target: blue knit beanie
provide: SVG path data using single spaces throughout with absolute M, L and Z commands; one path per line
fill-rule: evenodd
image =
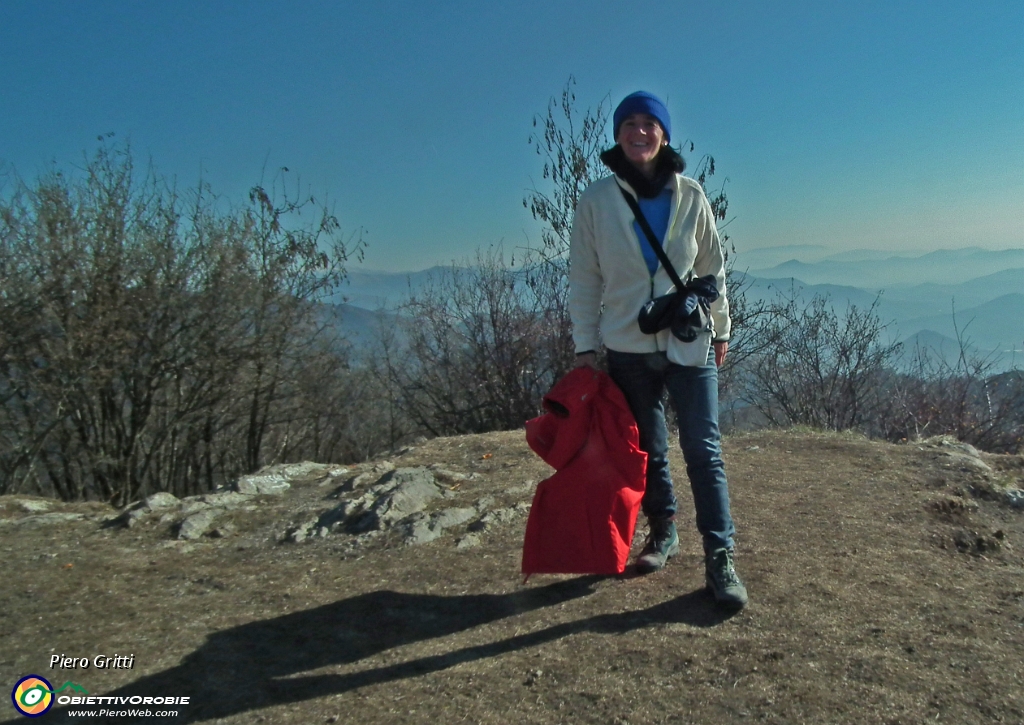
M 647 114 L 657 119 L 663 130 L 666 141 L 670 141 L 671 127 L 669 113 L 664 103 L 656 96 L 650 93 L 642 91 L 637 91 L 627 96 L 620 102 L 613 115 L 613 138 L 617 139 L 621 124 L 629 116 L 636 113 Z

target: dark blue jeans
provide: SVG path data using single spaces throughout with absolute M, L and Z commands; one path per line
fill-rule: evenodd
M 705 551 L 723 547 L 732 548 L 735 529 L 731 515 L 728 488 L 721 452 L 721 438 L 718 420 L 718 378 L 715 363 L 698 367 L 682 366 L 669 362 L 665 353 L 626 353 L 608 350 L 609 374 L 624 394 L 638 425 L 641 449 L 648 453 L 646 489 L 641 507 L 648 519 L 663 519 L 675 516 L 677 503 L 668 464 L 668 439 L 662 393 L 667 389 L 677 414 L 679 437 L 694 500 L 697 528 L 703 539 Z

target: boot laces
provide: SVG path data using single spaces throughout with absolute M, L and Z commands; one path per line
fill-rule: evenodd
M 712 554 L 710 568 L 713 575 L 725 585 L 730 585 L 739 583 L 738 575 L 736 573 L 732 553 L 726 549 L 721 550 Z
M 672 538 L 670 530 L 659 531 L 651 530 L 647 535 L 644 547 L 642 552 L 660 552 L 668 547 Z

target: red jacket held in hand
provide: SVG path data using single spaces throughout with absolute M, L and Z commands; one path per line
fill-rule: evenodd
M 564 376 L 544 398 L 545 414 L 526 422 L 526 439 L 532 449 L 558 472 L 538 484 L 526 528 L 522 564 L 523 574 L 546 573 L 620 574 L 625 570 L 645 484 L 646 454 L 639 449 L 637 425 L 623 395 L 607 374 L 582 365 Z

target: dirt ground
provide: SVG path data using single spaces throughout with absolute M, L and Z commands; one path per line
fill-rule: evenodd
M 100 504 L 53 505 L 50 512 L 86 513 L 84 519 L 54 523 L 14 522 L 28 516 L 25 497 L 0 497 L 0 683 L 11 688 L 25 674 L 43 675 L 55 688 L 70 680 L 95 695 L 190 696 L 176 718 L 82 718 L 57 705 L 38 722 L 397 723 L 774 723 L 883 724 L 1024 722 L 1024 512 L 984 493 L 1005 485 L 1024 488 L 1022 457 L 981 455 L 991 472 L 933 446 L 884 444 L 849 435 L 773 431 L 727 437 L 725 451 L 738 530 L 737 565 L 750 593 L 750 606 L 736 614 L 719 611 L 704 589 L 700 553 L 681 458 L 672 459 L 681 498 L 682 551 L 664 571 L 644 577 L 534 577 L 524 585 L 518 567 L 525 517 L 481 532 L 479 546 L 459 549 L 464 525 L 427 544 L 410 547 L 387 535 L 356 545 L 348 533 L 281 544 L 287 526 L 303 512 L 330 508 L 332 488 L 314 479 L 234 514 L 225 537 L 175 541 L 167 524 L 157 521 L 127 529 L 102 525 L 112 512 Z M 392 459 L 400 467 L 434 464 L 479 476 L 450 487 L 458 501 L 493 497 L 499 506 L 530 499 L 532 484 L 551 473 L 526 447 L 521 432 L 433 440 Z M 50 656 L 134 655 L 133 669 L 51 670 Z M 4 723 L 27 722 L 7 703 L 0 711 Z

